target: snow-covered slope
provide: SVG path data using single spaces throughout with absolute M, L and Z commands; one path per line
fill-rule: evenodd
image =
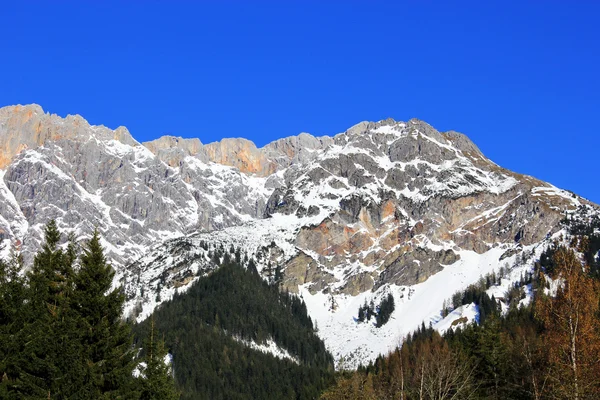
M 16 244 L 27 257 L 41 242 L 43 227 L 50 218 L 56 219 L 60 227 L 73 232 L 79 237 L 86 237 L 97 225 L 103 235 L 110 258 L 118 266 L 123 266 L 141 256 L 149 246 L 199 230 L 211 230 L 239 224 L 259 217 L 271 192 L 267 178 L 249 176 L 234 168 L 189 156 L 184 158 L 174 167 L 165 164 L 147 148 L 135 141 L 123 127 L 113 131 L 102 126 L 91 126 L 80 116 L 63 119 L 55 115 L 44 114 L 39 106 L 9 107 L 0 110 L 0 143 L 9 155 L 14 142 L 19 142 L 18 151 L 1 172 L 0 195 L 0 237 L 8 249 L 10 244 Z
M 363 122 L 336 136 L 317 138 L 307 134 L 278 140 L 260 149 L 246 139 L 229 139 L 205 145 L 198 140 L 166 137 L 140 145 L 124 127 L 112 130 L 102 126 L 91 126 L 80 116 L 61 118 L 33 105 L 0 108 L 0 239 L 5 244 L 4 255 L 13 244 L 29 258 L 42 239 L 43 225 L 51 218 L 83 240 L 97 226 L 103 235 L 107 253 L 118 273 L 115 283 L 124 285 L 128 300 L 125 312 L 143 320 L 157 305 L 216 267 L 209 254 L 216 247 L 235 247 L 256 260 L 260 272 L 266 274 L 268 264 L 280 266 L 283 272 L 281 287 L 303 297 L 323 339 L 342 367 L 355 367 L 396 346 L 403 336 L 424 322 L 446 331 L 459 318 L 474 319 L 477 311 L 466 306 L 442 319 L 441 306 L 456 292 L 528 252 L 530 262 L 561 228 L 560 222 L 567 212 L 577 214 L 583 209 L 596 211 L 598 206 L 544 182 L 506 170 L 486 158 L 466 136 L 452 131 L 440 132 L 420 120 Z M 359 306 L 372 299 L 377 305 L 388 292 L 394 296 L 396 307 L 389 322 L 381 328 L 355 321 Z M 513 270 L 505 279 L 506 288 L 522 271 Z M 497 298 L 506 289 L 495 286 Z

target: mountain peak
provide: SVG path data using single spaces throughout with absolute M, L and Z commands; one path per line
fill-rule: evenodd
M 43 239 L 43 225 L 53 217 L 61 227 L 71 227 L 78 238 L 85 239 L 97 227 L 104 234 L 107 253 L 128 296 L 127 310 L 141 309 L 143 318 L 162 300 L 167 299 L 216 266 L 203 248 L 230 249 L 232 245 L 256 261 L 257 270 L 264 274 L 269 264 L 281 266 L 281 287 L 301 294 L 336 357 L 356 356 L 355 360 L 370 361 L 377 353 L 367 351 L 373 343 L 398 343 L 389 330 L 378 331 L 351 318 L 364 302 L 392 292 L 400 307 L 390 324 L 401 334 L 436 316 L 444 300 L 512 258 L 543 248 L 554 234 L 559 235 L 565 214 L 582 213 L 583 207 L 597 213 L 598 207 L 541 181 L 507 171 L 487 160 L 466 136 L 455 131 L 441 132 L 421 120 L 362 122 L 333 137 L 304 134 L 280 139 L 259 148 L 249 140 L 232 138 L 204 145 L 199 140 L 167 136 L 139 145 L 124 126 L 114 130 L 101 126 L 90 126 L 81 116 L 60 117 L 45 113 L 38 105 L 0 108 L 0 154 L 5 167 L 0 173 L 0 239 L 7 249 L 16 242 L 27 258 Z
M 121 126 L 114 130 L 108 128 L 104 126 L 91 126 L 87 120 L 78 114 L 70 114 L 63 118 L 55 114 L 45 113 L 41 106 L 34 104 L 2 107 L 0 111 L 0 168 L 4 168 L 19 154 L 24 150 L 43 146 L 48 142 L 53 142 L 64 140 L 86 141 L 91 137 L 104 141 L 115 140 L 127 145 L 133 146 L 140 145 L 125 127 Z

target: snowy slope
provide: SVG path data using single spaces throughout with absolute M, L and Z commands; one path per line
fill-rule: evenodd
M 228 139 L 204 146 L 199 140 L 166 137 L 141 145 L 123 127 L 112 130 L 102 126 L 92 126 L 79 116 L 59 118 L 34 105 L 0 108 L 0 147 L 5 149 L 0 171 L 0 237 L 6 257 L 12 245 L 30 258 L 42 240 L 44 224 L 53 217 L 61 228 L 73 231 L 80 241 L 88 237 L 96 226 L 100 230 L 107 254 L 117 271 L 115 285 L 124 285 L 127 301 L 125 313 L 140 320 L 148 317 L 157 305 L 189 287 L 199 277 L 216 268 L 207 249 L 217 246 L 240 248 L 243 254 L 256 260 L 259 272 L 264 274 L 268 264 L 281 266 L 283 273 L 281 288 L 302 296 L 322 338 L 335 356 L 339 368 L 354 368 L 395 347 L 406 334 L 425 322 L 444 332 L 459 318 L 477 319 L 476 309 L 466 306 L 441 318 L 442 305 L 455 293 L 505 265 L 513 265 L 527 253 L 528 262 L 511 269 L 500 285 L 488 291 L 500 298 L 517 281 L 552 238 L 561 233 L 561 220 L 568 214 L 597 213 L 598 207 L 582 198 L 531 177 L 513 173 L 488 160 L 466 136 L 452 131 L 442 133 L 420 120 L 362 122 L 333 137 L 316 138 L 307 134 L 279 140 L 259 149 L 245 139 Z M 355 321 L 360 306 L 371 299 L 377 304 L 390 292 L 397 306 L 389 322 L 381 328 Z

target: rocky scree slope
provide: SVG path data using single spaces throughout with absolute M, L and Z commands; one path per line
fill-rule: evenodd
M 199 140 L 165 137 L 141 145 L 122 127 L 112 130 L 102 126 L 91 126 L 80 116 L 59 117 L 45 113 L 38 105 L 0 108 L 0 174 L 0 237 L 5 245 L 16 244 L 27 257 L 41 240 L 43 226 L 51 217 L 83 239 L 97 225 L 104 236 L 108 254 L 118 271 L 117 279 L 124 285 L 129 299 L 126 312 L 143 320 L 155 306 L 216 266 L 209 254 L 216 247 L 240 247 L 245 254 L 257 260 L 259 271 L 267 276 L 268 265 L 282 267 L 282 288 L 302 295 L 328 346 L 338 360 L 338 366 L 354 366 L 392 348 L 406 334 L 424 321 L 439 322 L 442 302 L 483 275 L 517 259 L 524 251 L 533 257 L 558 233 L 565 214 L 597 209 L 594 204 L 531 177 L 515 174 L 489 161 L 467 137 L 457 132 L 439 132 L 420 120 L 363 122 L 334 137 L 316 137 L 306 134 L 279 140 L 259 149 L 246 139 L 228 139 L 204 145 Z M 376 303 L 388 292 L 393 294 L 397 304 L 390 322 L 381 328 L 355 322 L 358 307 L 370 299 Z

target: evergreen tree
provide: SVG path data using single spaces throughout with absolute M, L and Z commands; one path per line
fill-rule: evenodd
M 125 298 L 119 289 L 111 289 L 114 273 L 113 269 L 106 261 L 100 241 L 99 233 L 96 229 L 92 237 L 85 247 L 81 260 L 81 267 L 73 279 L 75 288 L 72 298 L 72 307 L 75 311 L 82 345 L 82 362 L 85 373 L 83 385 L 80 391 L 87 398 L 110 398 L 125 396 L 131 383 L 131 375 L 134 367 L 132 347 L 132 336 L 130 327 L 120 319 Z
M 253 258 L 250 258 L 248 262 L 247 263 L 247 270 L 251 272 L 251 273 L 255 275 L 259 275 L 258 272 L 256 265 Z
M 273 285 L 277 287 L 282 283 L 283 279 L 283 275 L 281 267 L 282 266 L 278 264 L 275 269 L 273 281 Z
M 24 279 L 18 273 L 22 266 L 22 258 L 14 252 L 9 263 L 0 259 L 0 398 L 8 398 L 8 389 L 14 382 L 17 375 L 15 366 L 16 358 L 15 350 L 17 346 L 15 342 L 15 336 L 23 328 L 23 308 L 25 297 Z
M 81 260 L 81 268 L 75 273 L 73 266 L 77 255 L 74 237 L 70 235 L 66 251 L 59 249 L 60 233 L 55 222 L 51 221 L 46 227 L 44 244 L 41 250 L 35 257 L 33 267 L 24 279 L 18 276 L 19 264 L 7 270 L 2 264 L 0 271 L 0 293 L 2 297 L 0 335 L 0 346 L 2 381 L 0 393 L 2 398 L 22 398 L 117 399 L 134 398 L 132 372 L 133 368 L 132 337 L 129 328 L 120 319 L 124 298 L 117 289 L 110 292 L 114 273 L 105 261 L 97 231 L 87 246 Z
M 395 308 L 395 305 L 393 295 L 390 293 L 383 299 L 380 305 L 376 318 L 376 327 L 380 327 L 387 323 L 389 319 Z
M 267 279 L 267 281 L 270 285 L 273 281 L 273 271 L 272 266 L 270 261 L 269 260 L 265 269 L 265 275 Z
M 145 350 L 146 354 L 144 361 L 146 365 L 142 368 L 140 380 L 140 400 L 175 400 L 180 398 L 180 395 L 175 388 L 175 383 L 171 373 L 171 366 L 164 361 L 168 354 L 163 340 L 157 340 L 155 337 L 154 318 L 152 318 L 151 325 L 150 336 L 146 342 Z
M 477 329 L 477 347 L 473 350 L 477 356 L 479 363 L 476 374 L 479 378 L 481 383 L 481 390 L 485 392 L 489 397 L 496 399 L 507 398 L 505 391 L 507 387 L 505 380 L 507 374 L 508 364 L 505 346 L 501 339 L 500 320 L 493 314 L 486 322 L 484 329 Z
M 82 350 L 81 345 L 76 339 L 77 332 L 69 302 L 73 290 L 72 281 L 73 277 L 72 258 L 66 255 L 58 246 L 61 236 L 55 221 L 51 220 L 45 228 L 45 241 L 41 251 L 35 256 L 32 270 L 26 275 L 29 286 L 26 294 L 27 300 L 22 310 L 24 320 L 22 328 L 15 334 L 14 349 L 16 356 L 14 363 L 14 380 L 13 391 L 23 396 L 42 397 L 54 397 L 58 394 L 75 393 L 81 384 L 81 366 L 77 359 Z
M 363 322 L 365 321 L 366 315 L 367 310 L 368 306 L 365 299 L 365 301 L 364 305 L 360 306 L 358 312 L 358 321 Z

